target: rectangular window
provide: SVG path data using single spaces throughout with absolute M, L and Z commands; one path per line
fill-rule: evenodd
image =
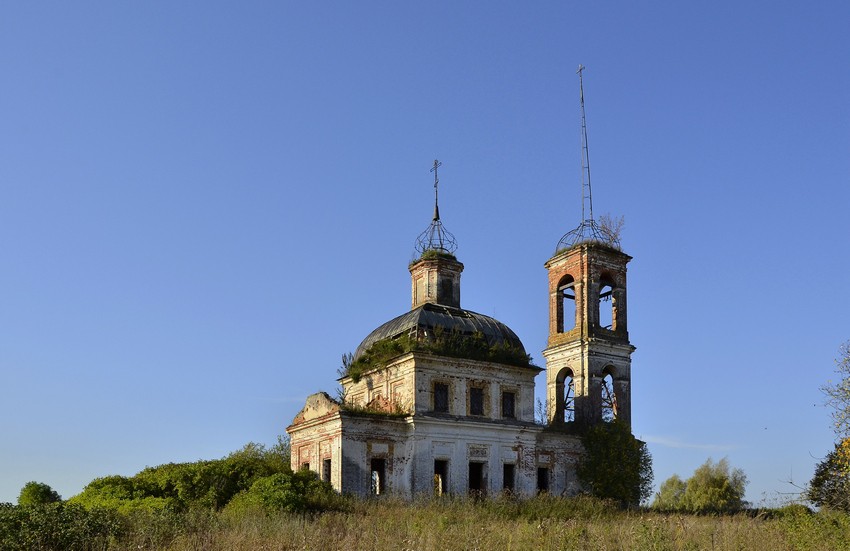
M 327 482 L 331 482 L 331 478 L 332 466 L 331 459 L 324 459 L 322 467 L 322 480 Z
M 433 409 L 435 412 L 448 413 L 449 409 L 448 396 L 448 385 L 443 383 L 434 383 L 434 400 Z
M 503 489 L 507 492 L 513 492 L 515 485 L 515 465 L 506 463 L 503 466 Z
M 310 468 L 310 464 L 309 462 L 305 462 L 301 464 L 301 469 L 304 470 L 309 470 Z
M 538 493 L 544 493 L 549 491 L 549 469 L 545 467 L 539 467 L 537 470 L 537 487 Z
M 516 392 L 502 392 L 502 417 L 511 419 L 515 418 L 515 412 Z
M 448 489 L 447 479 L 448 475 L 448 460 L 434 460 L 434 495 L 439 497 L 447 493 Z
M 371 485 L 370 490 L 373 495 L 381 495 L 385 493 L 386 489 L 386 460 L 382 458 L 373 458 L 371 461 Z
M 474 387 L 469 389 L 469 401 L 470 415 L 477 415 L 479 416 L 484 415 L 484 392 L 482 388 L 476 388 Z

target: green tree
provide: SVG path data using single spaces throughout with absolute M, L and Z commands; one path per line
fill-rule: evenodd
M 680 478 L 676 473 L 661 484 L 660 488 L 653 501 L 652 506 L 653 508 L 665 511 L 673 511 L 680 510 L 682 506 L 682 501 L 688 484 Z
M 727 513 L 736 512 L 746 507 L 744 497 L 747 479 L 742 469 L 731 469 L 728 460 L 724 458 L 715 463 L 709 458 L 705 463 L 696 469 L 691 478 L 684 482 L 675 474 L 662 484 L 652 506 L 657 509 L 671 511 L 685 511 L 693 513 Z
M 637 505 L 651 494 L 653 477 L 651 456 L 645 443 L 635 438 L 626 424 L 616 421 L 609 423 L 601 423 L 589 429 L 583 438 L 585 453 L 577 468 L 578 477 L 591 494 L 600 498 L 617 500 L 624 506 Z
M 820 387 L 826 397 L 825 404 L 832 409 L 833 429 L 838 437 L 834 450 L 828 454 L 826 458 L 817 465 L 814 475 L 804 494 L 814 505 L 850 512 L 850 341 L 846 341 L 839 349 L 839 356 L 835 361 L 838 380 Z
M 829 382 L 821 388 L 826 396 L 826 405 L 833 409 L 832 416 L 834 424 L 833 428 L 839 437 L 850 437 L 850 341 L 846 341 L 839 349 L 839 357 L 835 360 L 837 373 L 839 377 L 836 382 Z
M 59 502 L 62 500 L 61 496 L 47 484 L 32 481 L 25 484 L 21 490 L 18 499 L 18 506 L 24 506 L 43 505 L 45 504 Z
M 850 513 L 850 436 L 835 444 L 835 449 L 828 454 L 826 458 L 817 465 L 813 478 L 806 491 L 806 496 L 809 501 L 818 506 Z

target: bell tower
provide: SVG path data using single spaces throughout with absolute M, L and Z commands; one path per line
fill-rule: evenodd
M 549 424 L 556 426 L 583 428 L 598 423 L 617 419 L 631 425 L 631 354 L 635 349 L 629 342 L 627 327 L 626 280 L 627 264 L 632 258 L 620 250 L 619 229 L 609 224 L 599 224 L 593 219 L 582 74 L 584 67 L 579 65 L 582 138 L 582 222 L 560 239 L 554 255 L 544 264 L 548 271 L 549 303 L 549 328 L 548 347 L 542 352 L 546 362 L 548 412 Z

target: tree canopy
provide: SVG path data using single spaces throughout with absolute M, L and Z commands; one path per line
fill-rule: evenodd
M 715 463 L 709 458 L 706 462 L 695 470 L 691 478 L 684 482 L 675 474 L 662 484 L 652 504 L 653 508 L 669 511 L 681 511 L 695 513 L 729 513 L 738 511 L 746 507 L 744 499 L 747 477 L 741 469 L 730 467 L 728 460 L 724 458 Z
M 47 484 L 32 481 L 25 484 L 21 490 L 18 499 L 18 505 L 25 506 L 42 505 L 61 501 L 61 496 Z

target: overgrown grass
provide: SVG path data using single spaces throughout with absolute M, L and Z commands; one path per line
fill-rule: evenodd
M 842 513 L 812 512 L 801 506 L 728 516 L 665 514 L 643 510 L 622 510 L 614 504 L 590 498 L 563 499 L 544 496 L 525 501 L 502 498 L 476 501 L 465 499 L 424 500 L 412 503 L 387 499 L 350 502 L 350 506 L 341 511 L 309 515 L 264 512 L 256 508 L 200 512 L 132 514 L 123 517 L 120 529 L 114 528 L 109 536 L 84 542 L 74 538 L 74 547 L 39 546 L 40 549 L 122 550 L 157 549 L 178 551 L 199 550 L 372 550 L 376 549 L 421 550 L 576 550 L 581 549 L 610 550 L 772 550 L 830 551 L 850 548 L 850 516 Z

